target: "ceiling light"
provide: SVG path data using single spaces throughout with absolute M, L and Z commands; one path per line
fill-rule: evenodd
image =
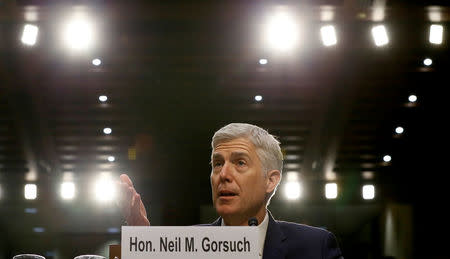
M 260 59 L 259 62 L 259 64 L 264 65 L 265 65 L 269 62 L 268 61 L 267 59 Z
M 103 131 L 103 133 L 108 135 L 112 133 L 112 129 L 110 128 L 104 128 Z
M 426 58 L 427 59 L 424 59 L 423 63 L 425 64 L 423 65 L 430 66 L 432 64 L 432 60 L 430 58 Z
M 418 98 L 417 97 L 416 95 L 410 95 L 408 98 L 408 100 L 412 103 L 416 102 Z
M 283 12 L 281 12 L 271 17 L 268 23 L 266 31 L 266 38 L 269 45 L 273 48 L 277 49 L 281 51 L 286 51 L 292 49 L 296 45 L 298 36 L 298 31 L 297 24 L 291 16 Z
M 30 214 L 36 214 L 38 212 L 37 208 L 25 208 L 24 211 L 25 213 Z
M 72 182 L 63 182 L 61 185 L 61 195 L 62 199 L 66 200 L 70 200 L 74 198 L 75 196 L 75 184 Z
M 100 97 L 98 98 L 100 102 L 106 102 L 108 99 L 108 97 L 104 95 L 100 95 L 102 96 L 98 96 Z
M 398 134 L 402 134 L 404 132 L 404 128 L 399 126 L 400 127 L 396 127 L 395 132 Z
M 337 198 L 337 184 L 335 183 L 327 183 L 325 186 L 325 195 L 327 199 L 333 199 Z
M 257 95 L 254 97 L 255 101 L 259 102 L 263 100 L 261 99 L 263 99 L 261 95 Z
M 430 26 L 429 42 L 435 44 L 440 44 L 442 43 L 443 35 L 443 27 L 442 25 L 438 25 L 434 24 Z
M 23 32 L 21 39 L 22 43 L 30 46 L 35 45 L 37 39 L 38 31 L 39 30 L 37 26 L 28 24 L 27 23 L 24 27 Z
M 93 30 L 92 26 L 89 21 L 83 18 L 77 17 L 79 18 L 74 19 L 67 24 L 65 28 L 64 39 L 67 45 L 72 49 L 79 50 L 86 49 L 92 45 L 93 41 Z
M 372 199 L 374 199 L 375 195 L 375 189 L 374 185 L 364 185 L 362 189 L 362 193 L 363 199 L 367 200 Z
M 37 233 L 41 233 L 45 232 L 45 228 L 41 227 L 34 227 L 33 230 L 33 232 Z
M 95 59 L 93 59 L 92 62 L 93 65 L 98 66 L 101 64 L 101 60 L 97 58 Z
M 386 45 L 389 41 L 385 26 L 383 25 L 379 25 L 372 28 L 372 35 L 375 42 L 376 46 L 381 46 Z
M 115 157 L 113 156 L 108 156 L 107 160 L 110 162 L 114 162 L 115 161 Z
M 24 193 L 25 199 L 29 200 L 33 200 L 37 198 L 37 188 L 36 184 L 26 184 L 24 189 Z
M 324 46 L 329 46 L 336 45 L 337 41 L 336 34 L 334 26 L 330 25 L 325 26 L 321 27 L 321 33 L 322 41 Z
M 383 161 L 386 162 L 390 162 L 392 159 L 390 155 L 386 155 L 383 157 Z

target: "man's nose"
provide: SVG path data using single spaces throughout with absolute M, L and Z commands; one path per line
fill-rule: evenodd
M 232 164 L 228 163 L 230 162 L 225 162 L 221 169 L 220 174 L 220 180 L 223 181 L 231 181 L 233 176 L 233 169 Z

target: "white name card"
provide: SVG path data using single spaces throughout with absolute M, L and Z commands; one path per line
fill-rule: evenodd
M 121 259 L 139 259 L 150 258 L 154 259 L 209 258 L 257 259 L 259 257 L 258 232 L 257 227 L 214 227 L 206 226 L 170 227 L 140 227 L 122 226 L 121 241 Z

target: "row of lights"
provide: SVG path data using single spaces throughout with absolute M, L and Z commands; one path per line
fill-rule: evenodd
M 112 178 L 109 174 L 104 173 L 100 175 L 94 184 L 94 197 L 96 201 L 101 202 L 108 202 L 113 200 L 116 196 L 117 191 L 116 188 L 116 184 Z M 71 181 L 65 181 L 60 184 L 60 195 L 63 200 L 73 200 L 76 196 L 76 192 L 77 194 L 75 183 Z M 27 200 L 33 200 L 37 199 L 38 195 L 38 186 L 35 184 L 29 183 L 24 185 L 24 198 Z
M 266 28 L 266 41 L 272 47 L 282 51 L 293 49 L 297 44 L 299 36 L 299 27 L 296 21 L 287 12 L 277 12 L 268 22 Z M 64 29 L 64 40 L 70 48 L 78 50 L 85 49 L 91 46 L 94 40 L 94 32 L 93 25 L 86 18 L 78 17 L 67 23 Z M 335 26 L 333 25 L 325 25 L 320 28 L 320 33 L 323 45 L 327 47 L 336 45 L 338 41 Z M 39 30 L 38 26 L 31 24 L 25 24 L 23 30 L 21 40 L 23 44 L 31 46 L 36 45 Z M 389 38 L 385 25 L 377 25 L 371 28 L 371 32 L 375 45 L 379 47 L 389 44 Z M 443 40 L 443 26 L 438 24 L 430 24 L 429 42 L 433 44 L 441 44 Z
M 287 181 L 284 185 L 284 194 L 288 200 L 299 200 L 302 196 L 302 187 L 301 183 L 298 178 L 298 173 L 294 172 L 287 172 Z M 326 199 L 336 199 L 338 196 L 338 187 L 337 183 L 332 182 L 325 184 L 324 193 Z M 375 198 L 375 186 L 371 184 L 367 184 L 362 186 L 362 198 L 365 200 L 371 200 Z

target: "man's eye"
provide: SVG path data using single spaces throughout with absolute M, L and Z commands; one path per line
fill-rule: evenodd
M 218 167 L 222 165 L 222 162 L 213 162 L 213 167 Z
M 239 166 L 242 166 L 246 165 L 246 162 L 243 160 L 239 160 L 238 163 Z

